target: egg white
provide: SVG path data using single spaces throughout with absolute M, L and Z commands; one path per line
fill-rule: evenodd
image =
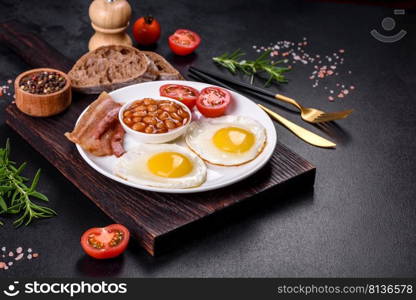
M 238 166 L 249 162 L 255 159 L 263 150 L 267 140 L 266 129 L 257 121 L 249 117 L 243 116 L 234 116 L 230 115 L 225 117 L 201 119 L 190 124 L 185 139 L 188 147 L 204 160 L 209 163 L 222 166 Z M 222 128 L 226 128 L 227 127 L 236 127 L 244 129 L 252 133 L 255 137 L 255 141 L 253 145 L 248 151 L 241 153 L 232 153 L 223 151 L 215 146 L 212 139 L 216 132 Z
M 114 172 L 118 176 L 126 180 L 143 185 L 155 187 L 166 188 L 179 189 L 195 187 L 200 185 L 206 181 L 207 172 L 207 168 L 204 162 L 199 157 L 189 150 L 183 147 L 173 144 L 142 144 L 130 150 L 117 161 Z M 167 178 L 155 175 L 148 169 L 147 162 L 152 156 L 162 152 L 176 152 L 181 154 L 188 158 L 193 167 L 192 171 L 188 174 L 184 176 L 176 178 Z

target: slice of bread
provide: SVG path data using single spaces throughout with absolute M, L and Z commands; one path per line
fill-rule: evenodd
M 149 72 L 158 74 L 158 76 L 157 80 L 184 80 L 183 76 L 167 61 L 160 55 L 154 52 L 150 51 L 142 51 L 150 60 L 151 62 L 149 68 Z
M 84 93 L 91 94 L 101 93 L 103 91 L 110 91 L 133 84 L 148 81 L 155 80 L 159 77 L 154 70 L 148 70 L 151 63 L 150 59 L 143 53 L 134 47 L 117 45 L 104 46 L 87 53 L 80 58 L 73 67 L 68 74 L 71 79 L 73 89 Z

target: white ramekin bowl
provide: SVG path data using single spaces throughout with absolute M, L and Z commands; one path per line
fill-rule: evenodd
M 135 102 L 141 100 L 139 99 L 133 100 L 126 103 L 120 109 L 118 117 L 121 124 L 125 131 L 135 139 L 139 142 L 144 143 L 151 143 L 155 144 L 162 143 L 166 143 L 174 140 L 185 133 L 190 123 L 192 118 L 192 114 L 189 108 L 181 102 L 173 99 L 162 97 L 158 97 L 158 99 L 152 99 L 158 101 L 167 100 L 171 101 L 180 105 L 182 109 L 188 113 L 190 117 L 187 123 L 179 127 L 169 131 L 165 133 L 156 133 L 152 134 L 140 132 L 136 131 L 132 129 L 124 123 L 123 118 L 124 111 L 128 108 Z

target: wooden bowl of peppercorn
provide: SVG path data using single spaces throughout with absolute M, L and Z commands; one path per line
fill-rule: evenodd
M 44 68 L 30 70 L 23 73 L 18 76 L 15 81 L 15 86 L 16 104 L 20 111 L 28 115 L 38 117 L 45 117 L 55 115 L 60 113 L 70 106 L 72 97 L 71 88 L 71 83 L 69 78 L 65 73 L 55 69 Z

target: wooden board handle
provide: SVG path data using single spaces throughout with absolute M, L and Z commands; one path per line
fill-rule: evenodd
M 0 44 L 7 46 L 13 50 L 28 64 L 33 67 L 43 67 L 54 68 L 62 71 L 67 72 L 71 69 L 73 62 L 51 46 L 38 35 L 31 30 L 28 26 L 16 21 L 9 21 L 4 23 L 0 23 Z

